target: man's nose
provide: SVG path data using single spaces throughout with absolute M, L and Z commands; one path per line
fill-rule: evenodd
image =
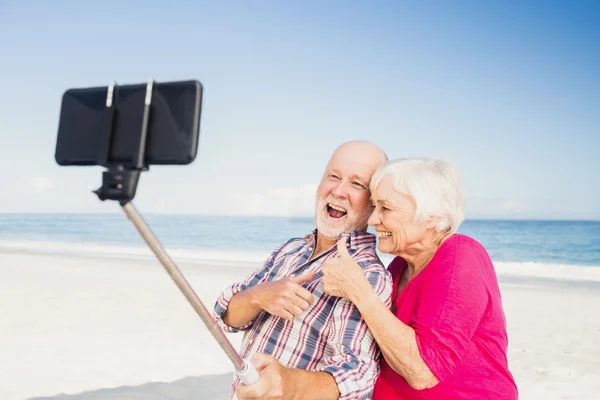
M 343 182 L 341 182 L 335 186 L 332 191 L 332 193 L 335 197 L 342 198 L 347 198 L 348 196 L 348 190 L 346 184 Z

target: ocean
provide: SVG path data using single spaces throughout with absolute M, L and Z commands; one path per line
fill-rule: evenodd
M 466 220 L 458 231 L 472 237 L 484 245 L 492 258 L 499 274 L 563 279 L 600 281 L 600 221 L 560 221 Z M 238 265 L 254 268 L 260 265 L 274 248 L 289 238 L 303 236 L 315 229 L 312 218 L 216 216 L 150 214 L 142 216 L 176 262 L 207 262 L 216 265 Z M 130 221 L 122 214 L 0 214 L 0 250 L 115 257 L 147 258 L 154 257 Z M 392 256 L 380 254 L 383 261 L 389 262 Z

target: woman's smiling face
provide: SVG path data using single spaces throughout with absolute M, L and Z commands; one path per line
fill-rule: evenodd
M 430 225 L 427 221 L 422 221 L 415 218 L 416 212 L 416 207 L 414 201 L 410 196 L 397 192 L 394 188 L 390 177 L 385 177 L 370 195 L 375 208 L 369 220 L 369 224 L 375 228 L 378 238 L 378 248 L 381 252 L 401 256 L 411 252 L 410 250 L 412 246 L 421 242 L 427 236 Z

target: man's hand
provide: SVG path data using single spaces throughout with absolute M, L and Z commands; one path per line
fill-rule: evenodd
M 283 399 L 285 393 L 289 392 L 286 387 L 286 368 L 281 365 L 276 359 L 269 355 L 259 353 L 252 356 L 251 360 L 258 372 L 260 376 L 259 380 L 253 384 L 248 386 L 240 383 L 236 392 L 237 396 L 239 400 L 259 399 Z
M 251 289 L 252 293 L 251 298 L 252 303 L 273 315 L 276 315 L 287 320 L 292 320 L 307 310 L 314 300 L 312 293 L 300 285 L 310 281 L 316 276 L 316 271 L 308 273 L 294 277 L 285 278 L 277 281 L 263 283 Z
M 269 313 L 283 318 L 287 320 L 292 320 L 307 310 L 314 300 L 313 295 L 301 285 L 314 279 L 316 271 L 295 277 L 291 277 L 272 282 L 266 282 L 239 292 L 234 295 L 231 299 L 227 310 L 223 317 L 223 322 L 229 326 L 238 328 L 247 325 L 259 315 L 264 310 Z
M 236 393 L 239 400 L 259 399 L 264 400 L 301 400 L 334 400 L 339 398 L 340 393 L 336 382 L 332 375 L 326 372 L 315 372 L 307 371 L 296 368 L 287 368 L 283 366 L 272 356 L 258 352 L 252 356 L 251 360 L 259 374 L 259 380 L 251 385 L 239 384 Z

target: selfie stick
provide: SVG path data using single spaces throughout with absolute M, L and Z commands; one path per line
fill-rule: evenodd
M 103 172 L 102 186 L 94 192 L 100 200 L 115 200 L 119 202 L 126 216 L 133 224 L 176 284 L 212 334 L 235 367 L 235 372 L 241 379 L 243 383 L 248 385 L 256 382 L 259 376 L 253 364 L 248 359 L 242 359 L 184 277 L 132 203 L 134 197 L 141 172 L 148 170 L 144 163 L 145 149 L 151 108 L 153 86 L 154 82 L 152 80 L 147 83 L 142 124 L 139 140 L 139 146 L 134 155 L 133 166 L 129 168 L 123 165 L 107 165 L 108 171 Z M 110 149 L 116 111 L 113 101 L 114 93 L 118 88 L 112 82 L 108 88 L 106 107 L 108 115 L 108 124 L 102 149 L 101 159 L 107 160 Z

